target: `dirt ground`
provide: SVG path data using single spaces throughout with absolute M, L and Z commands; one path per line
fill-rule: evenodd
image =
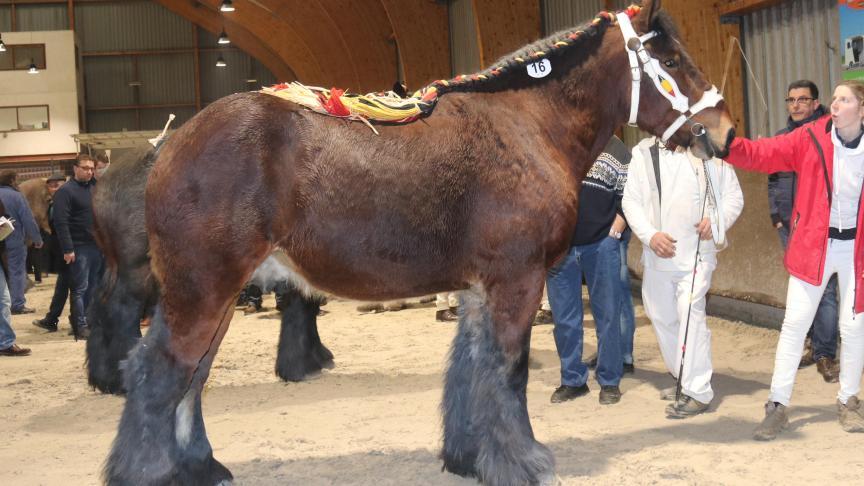
M 441 441 L 440 397 L 446 356 L 455 326 L 435 322 L 432 303 L 400 311 L 364 315 L 356 312 L 356 302 L 331 299 L 319 321 L 321 338 L 336 356 L 336 367 L 310 382 L 291 384 L 280 382 L 273 373 L 279 319 L 275 311 L 245 317 L 238 311 L 216 360 L 204 399 L 204 416 L 216 457 L 232 470 L 238 485 L 473 485 L 477 482 L 442 472 L 437 455 Z M 712 318 L 716 397 L 709 413 L 684 421 L 666 420 L 657 391 L 674 383 L 664 369 L 651 328 L 640 306 L 637 310 L 636 373 L 623 378 L 621 403 L 609 407 L 597 404 L 599 386 L 591 379 L 591 395 L 567 403 L 551 404 L 548 397 L 559 383 L 559 367 L 550 325 L 534 327 L 527 401 L 536 437 L 554 451 L 562 484 L 620 485 L 811 484 L 860 484 L 864 466 L 860 435 L 846 434 L 839 428 L 834 400 L 838 385 L 824 383 L 813 367 L 800 371 L 791 412 L 791 428 L 773 443 L 752 442 L 750 433 L 762 417 L 762 405 L 767 396 L 777 332 Z M 0 358 L 0 414 L 4 436 L 0 444 L 0 485 L 98 485 L 100 469 L 113 438 L 124 399 L 97 394 L 87 386 L 83 366 L 84 344 L 69 337 L 65 314 L 60 332 L 48 334 L 30 324 L 33 315 L 12 316 L 19 343 L 34 350 L 29 358 Z M 51 277 L 28 293 L 29 305 L 45 313 L 55 280 Z M 586 354 L 593 352 L 596 343 L 593 328 L 586 331 Z M 264 304 L 273 309 L 272 295 Z

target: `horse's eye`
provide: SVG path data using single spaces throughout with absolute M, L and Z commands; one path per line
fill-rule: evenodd
M 671 58 L 664 61 L 663 62 L 664 65 L 668 68 L 674 68 L 678 67 L 678 64 L 676 60 Z

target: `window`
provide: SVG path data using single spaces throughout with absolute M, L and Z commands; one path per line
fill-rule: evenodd
M 37 105 L 35 106 L 24 106 L 0 107 L 0 132 L 29 131 L 50 130 L 49 117 L 49 110 L 47 105 Z
M 0 52 L 0 70 L 27 70 L 32 62 L 37 68 L 41 70 L 46 68 L 45 52 L 45 44 L 30 44 L 12 45 L 6 44 L 7 48 L 5 52 Z

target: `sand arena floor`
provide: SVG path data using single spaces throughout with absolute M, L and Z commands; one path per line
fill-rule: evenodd
M 331 299 L 319 321 L 321 338 L 336 356 L 336 367 L 312 381 L 296 384 L 281 383 L 272 372 L 279 322 L 276 311 L 249 316 L 237 312 L 214 365 L 203 402 L 208 433 L 217 458 L 232 470 L 237 485 L 476 485 L 476 481 L 442 473 L 437 455 L 441 441 L 441 422 L 438 406 L 442 392 L 442 373 L 455 326 L 435 322 L 431 304 L 394 312 L 362 315 L 355 310 L 356 302 Z M 651 328 L 640 305 L 637 309 L 636 372 L 622 380 L 623 399 L 615 406 L 597 404 L 598 385 L 591 379 L 591 395 L 563 404 L 551 404 L 548 397 L 559 383 L 559 368 L 550 326 L 534 327 L 527 401 L 536 437 L 554 450 L 563 484 L 617 485 L 824 484 L 859 484 L 864 473 L 863 434 L 846 434 L 839 428 L 834 400 L 838 385 L 824 383 L 813 367 L 800 371 L 791 412 L 791 429 L 771 444 L 751 441 L 751 431 L 762 418 L 778 332 L 712 318 L 716 397 L 709 413 L 685 421 L 666 420 L 657 390 L 674 383 L 664 370 Z M 30 358 L 0 358 L 0 409 L 4 440 L 0 441 L 0 485 L 98 485 L 100 468 L 108 452 L 124 399 L 95 393 L 87 385 L 83 367 L 84 343 L 71 340 L 64 315 L 59 333 L 47 334 L 30 324 L 33 315 L 12 316 L 20 344 L 34 349 Z M 53 277 L 29 292 L 28 303 L 43 316 L 51 296 Z M 586 355 L 593 351 L 596 343 L 593 329 L 586 330 Z M 272 295 L 264 303 L 273 309 Z

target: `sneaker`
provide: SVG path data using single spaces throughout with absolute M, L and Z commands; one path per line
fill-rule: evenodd
M 14 315 L 28 314 L 35 313 L 35 309 L 26 307 L 27 306 L 21 306 L 23 307 L 16 309 L 14 309 L 10 312 Z
M 864 432 L 864 418 L 862 415 L 861 404 L 855 395 L 848 399 L 846 404 L 842 404 L 838 399 L 837 404 L 839 415 L 839 421 L 844 431 L 851 433 L 859 433 Z
M 704 413 L 708 408 L 710 404 L 700 402 L 685 394 L 682 394 L 679 400 L 667 406 L 666 409 L 667 418 L 672 418 L 676 419 L 681 418 L 687 418 Z
M 0 349 L 0 356 L 5 356 L 16 357 L 27 356 L 31 354 L 31 350 L 28 348 L 23 348 L 17 345 L 18 344 L 14 344 L 4 349 Z
M 615 404 L 619 402 L 621 398 L 621 392 L 618 386 L 602 385 L 601 390 L 599 394 L 599 403 L 603 405 Z
M 663 389 L 660 392 L 660 399 L 666 401 L 675 401 L 676 399 L 677 390 L 675 386 Z
M 567 401 L 586 395 L 590 391 L 586 383 L 581 386 L 576 387 L 572 386 L 562 385 L 554 391 L 550 399 L 550 403 L 561 403 Z
M 32 324 L 37 327 L 41 328 L 49 332 L 57 332 L 58 328 L 58 323 L 49 321 L 46 317 L 46 319 L 37 319 L 32 321 Z
M 775 439 L 780 432 L 788 427 L 789 423 L 788 417 L 786 412 L 787 408 L 786 406 L 777 402 L 768 401 L 765 405 L 765 417 L 760 425 L 756 429 L 753 436 L 754 440 L 761 441 L 769 441 Z

